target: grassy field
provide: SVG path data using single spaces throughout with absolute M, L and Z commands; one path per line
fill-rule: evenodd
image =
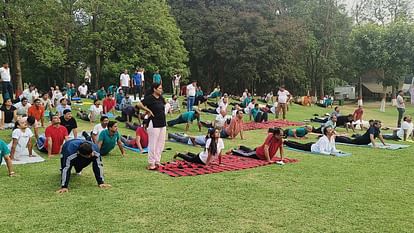
M 281 166 L 273 165 L 253 169 L 192 177 L 172 178 L 164 174 L 145 170 L 146 156 L 127 151 L 127 156 L 123 159 L 116 147 L 109 156 L 104 158 L 104 165 L 106 182 L 114 186 L 109 190 L 101 190 L 97 187 L 91 168 L 85 169 L 82 176 L 72 176 L 69 193 L 62 195 L 55 194 L 60 182 L 59 158 L 47 159 L 45 163 L 15 166 L 17 177 L 8 178 L 6 167 L 0 167 L 0 232 L 412 232 L 414 228 L 414 144 L 406 149 L 394 151 L 344 146 L 337 146 L 341 150 L 354 153 L 349 157 L 340 158 L 319 156 L 286 151 L 286 157 L 297 158 L 300 162 Z M 385 113 L 379 112 L 379 103 L 367 103 L 365 109 L 365 119 L 380 119 L 388 126 L 395 126 L 397 114 L 395 107 L 388 106 Z M 265 130 L 246 131 L 244 140 L 224 140 L 226 150 L 241 144 L 254 147 L 262 143 L 265 137 Z M 316 107 L 304 107 L 293 105 L 288 113 L 288 119 L 298 121 L 311 118 L 314 113 L 322 114 L 333 110 Z M 199 152 L 199 148 L 167 143 L 172 150 L 163 153 L 162 161 L 170 161 L 176 151 L 186 151 Z M 10 142 L 11 130 L 0 132 L 1 139 Z M 79 129 L 91 129 L 91 124 L 78 120 Z M 342 113 L 352 113 L 356 105 L 342 107 Z M 168 128 L 168 132 L 182 132 L 184 125 Z M 121 122 L 120 133 L 134 135 L 133 131 L 126 129 Z M 193 125 L 189 134 L 198 136 L 197 127 Z M 202 118 L 211 120 L 214 116 L 202 114 Z M 414 115 L 414 108 L 410 107 L 406 113 Z M 313 137 L 307 141 L 317 141 Z

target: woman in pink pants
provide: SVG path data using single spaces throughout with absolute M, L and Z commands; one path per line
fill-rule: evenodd
M 142 102 L 138 102 L 137 106 L 142 109 L 146 111 L 149 115 L 149 124 L 147 129 L 148 135 L 148 162 L 149 164 L 147 168 L 149 170 L 155 170 L 159 167 L 161 158 L 161 154 L 164 149 L 166 134 L 165 100 L 162 95 L 163 90 L 161 83 L 153 83 L 148 93 L 146 93 Z

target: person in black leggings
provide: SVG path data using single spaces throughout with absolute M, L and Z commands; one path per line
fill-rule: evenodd
M 372 125 L 366 132 L 366 133 L 353 139 L 345 136 L 337 136 L 334 141 L 347 144 L 363 145 L 367 145 L 371 142 L 373 147 L 377 147 L 375 141 L 376 138 L 378 137 L 385 147 L 387 145 L 384 140 L 380 131 L 381 125 L 381 121 L 375 120 Z

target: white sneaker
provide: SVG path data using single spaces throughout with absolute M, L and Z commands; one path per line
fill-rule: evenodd
M 280 165 L 284 165 L 285 163 L 281 160 L 279 161 L 277 161 L 276 164 Z

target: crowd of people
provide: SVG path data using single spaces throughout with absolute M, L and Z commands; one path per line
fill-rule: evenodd
M 111 85 L 107 89 L 103 86 L 93 94 L 89 89 L 87 80 L 76 88 L 74 84 L 68 83 L 62 90 L 57 86 L 53 87 L 47 92 L 39 94 L 34 85 L 29 85 L 20 96 L 14 97 L 11 86 L 8 65 L 4 64 L 0 72 L 3 85 L 3 103 L 0 109 L 0 129 L 12 129 L 12 142 L 8 145 L 0 139 L 0 157 L 5 160 L 10 176 L 15 175 L 12 164 L 17 154 L 22 153 L 32 157 L 33 147 L 32 138 L 35 137 L 38 150 L 47 154 L 49 158 L 61 155 L 61 187 L 58 192 L 67 192 L 72 166 L 78 175 L 91 163 L 99 188 L 111 187 L 104 182 L 102 159 L 118 146 L 121 156 L 125 156 L 125 147 L 134 148 L 141 152 L 148 151 L 148 170 L 157 170 L 161 165 L 161 158 L 167 138 L 185 144 L 202 146 L 203 150 L 199 154 L 187 153 L 177 153 L 173 158 L 180 158 L 189 162 L 210 165 L 221 155 L 225 147 L 223 139 L 245 138 L 243 131 L 244 117 L 247 114 L 252 122 L 267 122 L 271 114 L 286 121 L 290 103 L 294 97 L 282 85 L 275 94 L 269 92 L 263 98 L 255 99 L 253 94 L 246 89 L 239 98 L 223 93 L 219 85 L 208 95 L 194 80 L 181 88 L 181 77 L 178 73 L 172 77 L 173 94 L 171 99 L 164 99 L 163 80 L 157 69 L 154 74 L 151 86 L 148 91 L 144 92 L 144 69 L 138 68 L 131 79 L 126 69 L 119 77 L 119 86 Z M 233 154 L 271 162 L 279 150 L 280 158 L 284 156 L 283 145 L 300 150 L 330 155 L 338 152 L 335 145 L 336 142 L 359 145 L 372 143 L 375 148 L 377 138 L 386 146 L 384 139 L 396 139 L 407 140 L 413 136 L 413 125 L 411 116 L 403 115 L 404 101 L 401 95 L 397 100 L 399 116 L 398 121 L 404 120 L 392 135 L 382 135 L 380 120 L 363 121 L 364 110 L 360 105 L 353 113 L 342 115 L 340 107 L 336 107 L 329 116 L 310 119 L 322 125 L 316 128 L 310 125 L 290 129 L 271 128 L 261 145 L 253 149 L 243 146 L 233 150 Z M 206 135 L 193 136 L 177 133 L 167 133 L 167 127 L 173 127 L 184 123 L 186 133 L 194 120 L 196 120 L 199 132 L 206 126 Z M 354 130 L 359 127 L 361 131 L 366 130 L 363 135 L 355 134 L 351 137 L 336 134 L 336 127 Z M 118 122 L 125 122 L 127 128 L 135 131 L 135 137 L 121 135 L 118 130 Z M 300 143 L 291 139 L 305 138 L 310 134 L 321 135 L 315 143 Z M 82 104 L 82 98 L 93 98 L 93 104 L 86 110 L 74 107 Z M 88 130 L 78 130 L 77 120 L 89 121 L 92 127 Z M 213 122 L 201 120 L 202 112 L 215 115 Z M 178 99 L 178 95 L 184 95 L 186 108 L 183 112 Z M 178 118 L 167 121 L 167 114 L 179 113 Z M 39 129 L 45 127 L 44 134 L 39 134 Z M 130 99 L 130 94 L 134 94 L 134 102 Z M 122 115 L 116 117 L 118 110 Z M 71 111 L 77 112 L 75 117 Z

